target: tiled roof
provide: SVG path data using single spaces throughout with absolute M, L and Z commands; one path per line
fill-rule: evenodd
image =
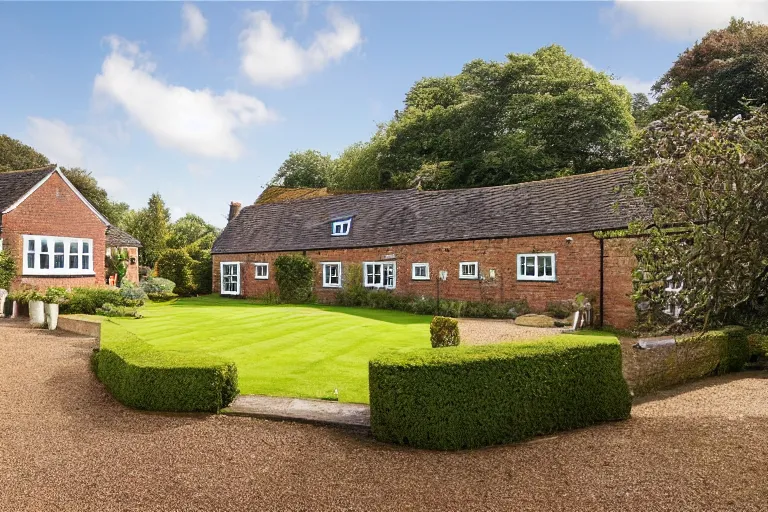
M 632 181 L 631 169 L 617 169 L 594 173 L 506 186 L 433 191 L 403 190 L 328 196 L 303 200 L 252 205 L 243 208 L 239 215 L 228 224 L 214 244 L 212 253 L 259 252 L 364 247 L 416 243 L 573 233 L 625 228 L 631 220 L 646 213 L 640 202 L 621 191 L 628 191 Z M 331 221 L 350 217 L 353 222 L 348 236 L 331 236 Z
M 106 243 L 107 247 L 142 247 L 141 242 L 126 232 L 112 225 L 107 227 L 106 236 Z
M 56 168 L 55 164 L 40 168 L 27 170 L 12 171 L 0 173 L 0 213 L 11 206 L 39 182 L 52 173 Z

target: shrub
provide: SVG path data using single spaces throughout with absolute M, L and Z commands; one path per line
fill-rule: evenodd
M 167 249 L 157 261 L 157 272 L 159 277 L 169 280 L 175 283 L 175 287 L 172 291 L 180 295 L 185 296 L 193 294 L 196 290 L 193 280 L 193 269 L 195 262 L 187 253 L 184 249 Z
M 128 305 L 128 301 L 122 297 L 119 289 L 115 288 L 74 288 L 68 298 L 62 305 L 62 313 L 69 314 L 96 314 L 97 310 L 107 303 L 122 306 Z
M 45 295 L 36 288 L 30 285 L 22 284 L 22 285 L 10 292 L 8 296 L 8 301 L 15 301 L 22 305 L 28 304 L 31 301 L 42 301 Z
M 748 336 L 748 342 L 750 349 L 750 355 L 752 359 L 754 359 L 767 356 L 768 350 L 768 336 L 761 334 L 757 333 L 753 333 Z
M 9 290 L 11 283 L 16 276 L 16 265 L 15 261 L 8 251 L 0 251 L 0 289 Z
M 179 297 L 177 294 L 168 292 L 160 292 L 158 293 L 149 293 L 148 298 L 153 302 L 167 302 L 175 299 Z
M 681 338 L 676 340 L 679 345 L 704 344 L 714 344 L 714 347 L 708 350 L 710 356 L 706 358 L 702 366 L 705 371 L 701 371 L 699 377 L 714 373 L 720 375 L 741 370 L 750 358 L 750 347 L 747 332 L 742 326 L 727 326 L 718 330 L 708 331 L 701 334 Z
M 554 318 L 561 319 L 565 319 L 573 313 L 575 309 L 573 301 L 569 300 L 561 300 L 559 301 L 553 301 L 548 303 L 546 308 L 546 312 L 550 313 Z
M 166 293 L 172 293 L 176 286 L 174 282 L 167 279 L 156 277 L 149 277 L 140 283 L 142 288 L 147 294 Z
M 177 412 L 190 412 L 194 411 L 215 412 L 228 405 L 238 393 L 236 367 L 233 363 L 210 356 L 156 350 L 150 345 L 137 338 L 120 341 L 108 341 L 94 354 L 93 365 L 96 374 L 118 401 L 131 407 L 147 410 Z M 107 321 L 102 328 L 109 326 Z
M 45 303 L 52 304 L 61 304 L 66 301 L 69 297 L 69 295 L 65 288 L 59 287 L 49 287 L 44 295 L 43 299 Z
M 283 255 L 276 258 L 274 263 L 275 271 L 275 280 L 278 286 L 280 298 L 281 302 L 292 303 L 299 303 L 308 302 L 312 296 L 314 281 L 314 264 L 312 260 L 302 255 Z
M 139 278 L 140 282 L 146 279 L 154 276 L 154 273 L 152 267 L 146 266 L 139 266 L 138 271 Z
M 374 437 L 379 440 L 433 449 L 463 449 L 524 440 L 533 436 L 581 427 L 604 421 L 629 418 L 632 397 L 622 375 L 621 352 L 618 340 L 614 336 L 596 335 L 561 335 L 539 342 L 451 348 L 387 354 L 371 361 L 369 367 L 371 426 Z
M 192 270 L 193 270 L 193 281 L 196 287 L 197 294 L 208 294 L 212 293 L 212 282 L 213 278 L 212 267 L 212 259 L 210 251 L 204 251 L 202 254 L 200 259 L 194 263 Z
M 432 347 L 435 348 L 453 346 L 459 346 L 460 340 L 458 322 L 456 319 L 438 316 L 432 319 L 430 326 L 430 336 Z
M 120 287 L 120 294 L 124 299 L 135 302 L 140 307 L 148 297 L 146 292 L 141 287 L 130 281 L 124 280 Z
M 96 314 L 99 315 L 109 317 L 125 317 L 142 318 L 142 316 L 135 307 L 131 307 L 117 306 L 110 303 L 104 303 L 101 307 L 96 309 Z

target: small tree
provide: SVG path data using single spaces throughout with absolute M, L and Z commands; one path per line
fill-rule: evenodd
M 275 273 L 275 279 L 279 289 L 280 301 L 290 303 L 299 303 L 308 302 L 312 297 L 314 282 L 314 264 L 312 260 L 302 255 L 284 255 L 279 257 L 274 261 Z
M 182 249 L 167 249 L 158 260 L 157 265 L 157 272 L 159 277 L 170 280 L 176 283 L 175 292 L 180 295 L 192 295 L 196 290 L 193 279 L 193 268 L 195 261 Z
M 0 289 L 9 290 L 12 281 L 16 275 L 16 265 L 14 260 L 10 254 L 6 251 L 0 251 Z
M 754 108 L 748 118 L 717 123 L 707 117 L 706 113 L 683 110 L 651 125 L 641 136 L 635 190 L 653 210 L 653 222 L 637 246 L 638 267 L 635 277 L 635 298 L 647 323 L 657 323 L 669 318 L 663 311 L 671 300 L 682 307 L 681 324 L 685 327 L 702 327 L 738 320 L 754 323 L 768 308 L 768 111 Z M 683 284 L 679 293 L 670 294 L 667 290 L 669 283 Z

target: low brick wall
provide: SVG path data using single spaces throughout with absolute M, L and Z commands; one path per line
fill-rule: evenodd
M 93 337 L 100 342 L 101 338 L 101 323 L 95 322 L 63 316 L 60 316 L 57 325 L 57 329 L 60 330 L 91 337 Z

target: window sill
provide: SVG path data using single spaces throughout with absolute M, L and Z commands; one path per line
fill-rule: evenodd
M 94 271 L 89 273 L 22 273 L 21 277 L 31 277 L 54 278 L 63 278 L 86 277 L 93 277 L 97 274 Z
M 432 280 L 428 277 L 412 277 L 412 280 L 415 281 L 429 281 Z
M 364 285 L 364 288 L 380 290 L 382 289 L 387 290 L 393 290 L 396 288 L 394 287 L 377 286 L 373 285 Z
M 340 285 L 328 285 L 324 284 L 323 283 L 322 288 L 331 289 L 339 289 L 343 287 Z
M 269 280 L 269 279 L 268 275 L 267 277 L 257 277 L 259 276 L 255 277 L 255 280 Z
M 233 296 L 238 296 L 239 294 L 239 292 L 226 292 L 222 291 L 221 293 L 220 291 L 220 295 Z
M 518 276 L 517 281 L 530 282 L 557 282 L 557 278 L 547 278 L 543 279 L 541 278 L 519 277 Z
M 459 276 L 459 279 L 462 280 L 477 280 L 480 278 L 476 276 Z

